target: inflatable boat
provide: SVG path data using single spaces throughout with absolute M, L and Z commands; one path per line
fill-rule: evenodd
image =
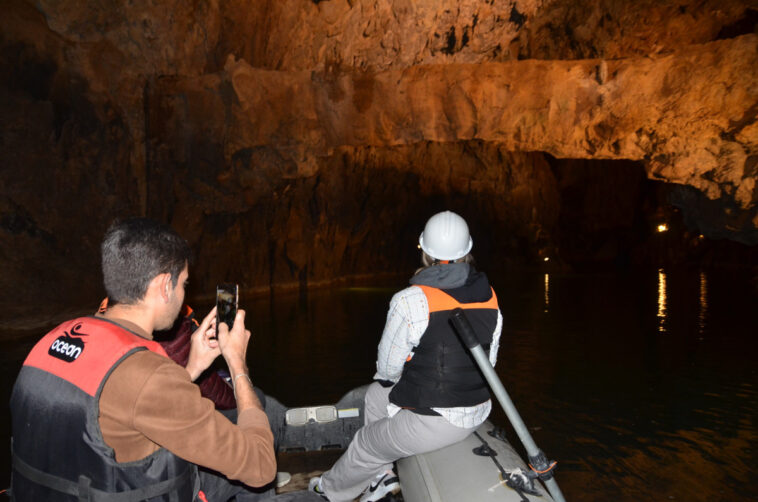
M 405 502 L 480 502 L 497 501 L 501 502 L 538 501 L 553 502 L 539 479 L 534 479 L 525 463 L 505 437 L 503 430 L 494 426 L 488 419 L 475 432 L 462 441 L 439 450 L 402 459 L 396 465 L 402 489 L 401 496 Z M 266 410 L 278 440 L 279 469 L 292 471 L 292 484 L 281 489 L 290 492 L 306 488 L 308 478 L 330 468 L 363 424 L 363 402 L 367 386 L 352 389 L 334 405 L 287 408 L 275 399 L 267 396 Z

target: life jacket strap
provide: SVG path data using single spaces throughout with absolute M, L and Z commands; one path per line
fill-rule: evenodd
M 178 476 L 149 485 L 132 490 L 119 492 L 108 492 L 90 487 L 91 480 L 85 476 L 80 476 L 78 482 L 73 481 L 44 472 L 28 464 L 19 458 L 16 454 L 12 452 L 13 469 L 22 476 L 32 482 L 61 493 L 78 497 L 80 501 L 101 502 L 136 502 L 164 495 L 189 482 L 192 470 L 190 466 Z
M 452 391 L 462 393 L 466 393 L 487 388 L 486 384 L 478 383 L 465 384 L 458 382 L 446 382 L 445 387 L 448 391 Z M 423 385 L 429 381 L 432 376 L 424 375 L 409 374 L 404 376 L 407 382 Z M 477 405 L 481 403 L 473 403 Z

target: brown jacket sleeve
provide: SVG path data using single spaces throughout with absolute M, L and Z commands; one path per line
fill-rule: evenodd
M 105 442 L 114 449 L 117 462 L 127 462 L 141 459 L 162 447 L 189 461 L 217 471 L 232 479 L 237 479 L 251 486 L 260 486 L 272 481 L 276 474 L 276 463 L 270 426 L 263 410 L 252 408 L 240 413 L 237 426 L 215 410 L 212 401 L 201 397 L 198 387 L 192 383 L 186 370 L 163 356 L 147 351 L 141 351 L 127 358 L 113 372 L 103 388 L 100 403 L 100 424 Z

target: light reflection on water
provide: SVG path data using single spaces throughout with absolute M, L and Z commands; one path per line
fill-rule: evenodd
M 657 314 L 658 320 L 658 331 L 662 333 L 666 333 L 666 275 L 663 268 L 658 270 L 658 310 Z
M 700 280 L 699 283 L 699 301 L 698 324 L 698 331 L 701 336 L 704 334 L 706 326 L 706 318 L 708 307 L 707 277 L 705 272 L 701 271 L 699 275 Z
M 648 273 L 612 274 L 513 274 L 491 277 L 505 318 L 497 371 L 535 440 L 549 458 L 559 461 L 557 480 L 568 501 L 711 500 L 745 500 L 758 498 L 753 465 L 758 447 L 756 369 L 758 350 L 755 288 L 744 275 L 667 269 Z M 369 381 L 373 375 L 376 349 L 393 289 L 362 288 L 311 292 L 305 299 L 295 295 L 252 301 L 240 300 L 254 337 L 248 354 L 254 383 L 289 406 L 335 402 L 346 390 Z M 2 352 L 3 398 L 7 401 L 10 385 L 31 342 L 24 340 Z M 491 419 L 506 428 L 510 441 L 518 441 L 496 404 Z M 9 470 L 7 457 L 0 469 L 4 488 Z M 7 419 L 3 423 L 5 441 L 9 436 Z M 200 314 L 207 306 L 197 305 Z
M 532 298 L 540 303 L 530 309 L 529 279 L 512 277 L 507 291 L 498 290 L 504 314 L 504 349 L 501 353 L 497 370 L 538 443 L 548 456 L 559 461 L 557 480 L 569 500 L 741 500 L 758 498 L 753 466 L 758 440 L 754 416 L 758 416 L 755 363 L 758 352 L 755 286 L 743 275 L 709 271 L 701 273 L 667 269 L 646 274 L 570 275 L 550 274 L 550 312 L 544 313 L 544 284 Z M 502 413 L 494 412 L 494 419 L 503 420 Z

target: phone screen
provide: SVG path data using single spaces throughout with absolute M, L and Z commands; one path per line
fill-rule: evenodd
M 222 322 L 226 323 L 229 329 L 232 330 L 238 307 L 238 284 L 221 284 L 217 286 L 216 304 L 217 310 L 217 326 Z

